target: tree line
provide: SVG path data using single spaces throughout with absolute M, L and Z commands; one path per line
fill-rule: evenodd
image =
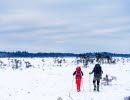
M 75 54 L 73 53 L 44 53 L 40 52 L 36 53 L 30 53 L 26 51 L 22 51 L 10 52 L 4 52 L 2 51 L 1 50 L 0 55 L 1 58 L 6 57 L 80 57 L 78 56 L 82 57 L 86 56 L 84 57 L 97 57 L 101 58 L 105 57 L 109 59 L 109 57 L 130 57 L 130 54 L 119 54 L 115 53 L 103 52 L 98 52 L 90 53 L 92 52 L 88 53 Z

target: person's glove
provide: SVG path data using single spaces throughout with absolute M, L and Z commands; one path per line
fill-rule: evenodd
M 91 72 L 88 73 L 91 74 Z

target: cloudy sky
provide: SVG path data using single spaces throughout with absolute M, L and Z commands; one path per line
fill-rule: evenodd
M 117 53 L 130 53 L 130 8 L 129 3 L 130 5 L 130 0 L 1 0 L 0 3 L 0 51 L 16 51 L 21 50 L 19 51 L 38 52 L 63 52 L 75 53 L 96 52 L 101 52 L 101 51 Z

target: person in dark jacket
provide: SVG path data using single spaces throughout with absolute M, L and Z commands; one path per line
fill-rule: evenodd
M 96 88 L 98 92 L 99 90 L 99 86 L 100 80 L 102 77 L 103 72 L 101 67 L 100 64 L 96 64 L 93 69 L 92 72 L 88 73 L 90 74 L 94 73 L 93 83 L 94 87 L 94 91 L 96 91 Z M 97 87 L 95 83 L 97 82 Z
M 73 73 L 73 77 L 75 75 L 76 82 L 77 88 L 78 93 L 80 90 L 82 77 L 83 76 L 83 72 L 81 71 L 81 67 L 77 67 L 75 72 Z

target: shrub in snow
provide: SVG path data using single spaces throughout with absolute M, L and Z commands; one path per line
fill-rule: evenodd
M 64 100 L 60 97 L 59 96 L 57 100 Z
M 109 78 L 107 74 L 102 80 L 102 83 L 100 84 L 106 85 L 110 85 L 110 82 L 114 81 L 112 80 L 116 80 L 118 79 L 114 76 L 112 76 Z
M 126 97 L 125 96 L 124 100 L 130 100 L 130 96 Z

